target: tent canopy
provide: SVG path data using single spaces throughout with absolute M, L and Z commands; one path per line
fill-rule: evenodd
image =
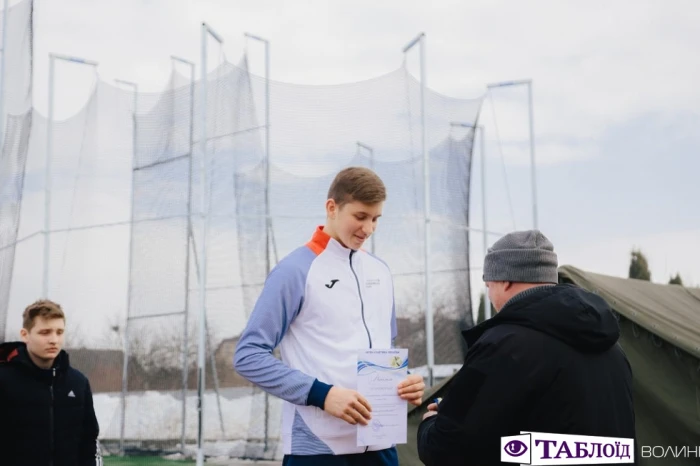
M 616 312 L 659 337 L 700 359 L 700 288 L 688 288 L 678 285 L 661 285 L 642 280 L 621 278 L 586 272 L 571 266 L 564 266 L 559 269 L 560 280 L 573 283 L 598 294 L 606 300 Z

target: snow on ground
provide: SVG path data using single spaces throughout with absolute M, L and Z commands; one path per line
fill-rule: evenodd
M 250 388 L 231 388 L 220 390 L 221 418 L 215 391 L 206 391 L 204 398 L 204 437 L 206 441 L 205 452 L 206 456 L 227 456 L 232 457 L 251 456 L 263 448 L 265 416 L 265 396 L 262 392 L 254 394 Z M 127 442 L 137 440 L 146 441 L 168 441 L 179 444 L 182 425 L 182 391 L 144 391 L 128 393 L 126 399 L 125 430 L 124 435 Z M 121 433 L 121 392 L 94 394 L 94 403 L 96 414 L 100 427 L 100 441 L 118 441 Z M 282 400 L 269 396 L 269 410 L 268 433 L 270 452 L 263 456 L 270 458 L 278 458 Z M 198 420 L 196 391 L 188 391 L 186 399 L 186 437 L 189 451 L 196 447 Z

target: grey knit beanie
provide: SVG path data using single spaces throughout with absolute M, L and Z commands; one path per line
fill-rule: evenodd
M 483 281 L 506 281 L 526 283 L 558 283 L 558 275 L 557 270 L 558 264 L 557 255 L 553 251 L 553 244 L 538 230 L 528 230 L 509 233 L 497 241 L 489 248 L 484 262 Z

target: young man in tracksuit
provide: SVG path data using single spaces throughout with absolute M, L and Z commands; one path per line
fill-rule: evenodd
M 330 187 L 325 205 L 327 217 L 325 225 L 317 227 L 309 242 L 286 256 L 270 273 L 236 349 L 233 363 L 237 372 L 269 393 L 284 400 L 282 427 L 284 466 L 380 466 L 398 464 L 396 449 L 391 444 L 356 447 L 356 424 L 368 425 L 372 408 L 364 397 L 356 391 L 357 352 L 362 349 L 391 349 L 396 330 L 392 277 L 385 263 L 360 248 L 375 230 L 386 198 L 385 185 L 375 173 L 366 168 L 350 167 L 339 172 Z M 409 375 L 397 388 L 397 393 L 408 402 L 420 405 L 425 387 L 421 375 Z M 283 361 L 275 358 L 272 353 L 279 344 Z
M 23 315 L 22 342 L 12 342 L 0 344 L 0 464 L 10 466 L 102 466 L 102 460 L 97 440 L 99 429 L 93 406 L 93 401 L 89 382 L 83 374 L 70 367 L 68 354 L 61 349 L 64 340 L 65 316 L 60 306 L 48 300 L 41 300 L 27 307 Z

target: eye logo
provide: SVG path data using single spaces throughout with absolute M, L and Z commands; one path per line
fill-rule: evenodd
M 505 445 L 504 449 L 507 454 L 514 457 L 518 457 L 524 454 L 528 449 L 526 444 L 519 440 L 513 440 Z

